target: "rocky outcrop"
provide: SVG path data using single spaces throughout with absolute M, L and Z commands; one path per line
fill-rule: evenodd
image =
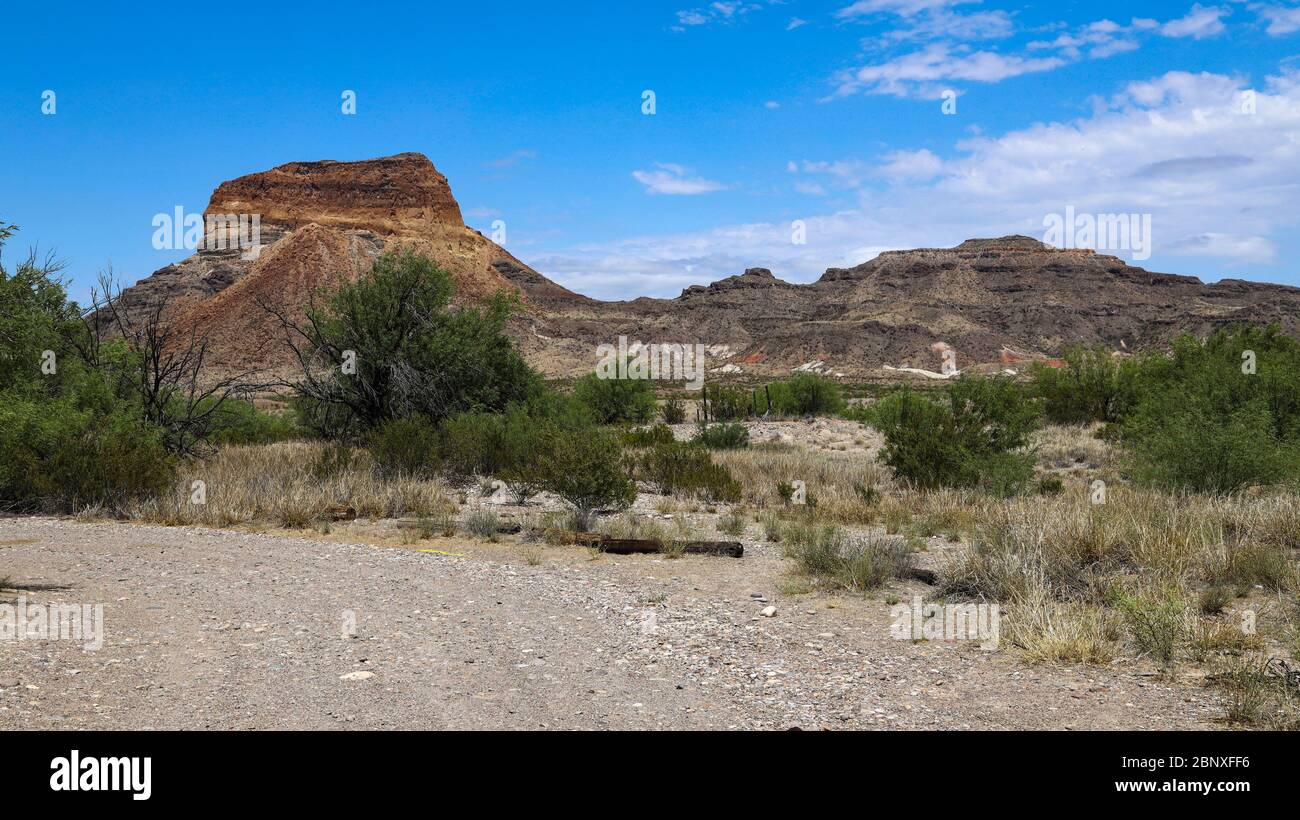
M 1300 332 L 1300 289 L 1232 280 L 1207 285 L 1192 277 L 1152 272 L 1089 250 L 1052 248 L 1027 236 L 967 240 L 956 247 L 887 252 L 852 268 L 831 268 L 816 282 L 804 285 L 785 282 L 763 267 L 684 290 L 678 298 L 599 302 L 562 288 L 466 225 L 445 177 L 422 155 L 409 153 L 361 162 L 296 162 L 220 184 L 210 200 L 207 215 L 258 214 L 264 247 L 255 259 L 238 250 L 204 250 L 141 281 L 122 295 L 127 311 L 144 311 L 163 303 L 178 323 L 208 337 L 217 363 L 240 371 L 256 367 L 288 374 L 293 363 L 277 321 L 260 306 L 269 303 L 299 317 L 321 288 L 361 275 L 384 250 L 410 247 L 430 256 L 455 277 L 460 299 L 478 299 L 503 290 L 517 294 L 524 308 L 510 329 L 531 362 L 549 376 L 571 376 L 592 370 L 598 346 L 625 337 L 642 342 L 703 344 L 711 349 L 710 367 L 765 378 L 819 362 L 818 370 L 860 377 L 882 373 L 884 365 L 938 370 L 937 344 L 955 349 L 959 368 L 978 362 L 1005 366 L 1009 349 L 1020 358 L 1051 355 L 1074 343 L 1129 350 L 1163 343 L 1181 329 L 1200 333 L 1234 321 L 1276 322 Z
M 121 305 L 133 317 L 165 304 L 167 315 L 181 327 L 207 337 L 216 367 L 237 370 L 259 369 L 287 374 L 295 363 L 278 320 L 264 308 L 267 304 L 298 319 L 321 288 L 359 277 L 383 251 L 410 248 L 432 257 L 455 278 L 459 299 L 481 299 L 502 290 L 518 294 L 524 308 L 520 328 L 538 312 L 568 301 L 578 305 L 589 301 L 549 281 L 465 223 L 445 177 L 422 154 L 410 153 L 358 162 L 296 162 L 222 183 L 212 195 L 204 218 L 242 215 L 259 217 L 261 248 L 255 255 L 246 249 L 200 249 L 191 257 L 154 273 L 123 292 Z

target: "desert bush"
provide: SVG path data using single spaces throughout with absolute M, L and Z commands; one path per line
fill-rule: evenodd
M 1275 328 L 1240 326 L 1217 331 L 1202 342 L 1189 335 L 1175 341 L 1171 357 L 1144 357 L 1135 377 L 1140 393 L 1132 410 L 1124 416 L 1117 428 L 1119 436 L 1130 452 L 1129 468 L 1136 481 L 1158 487 L 1199 492 L 1226 493 L 1246 487 L 1279 483 L 1292 478 L 1300 468 L 1300 343 Z
M 826 377 L 808 373 L 799 373 L 789 379 L 769 385 L 772 408 L 777 415 L 790 416 L 825 415 L 835 415 L 846 409 L 840 386 L 836 381 Z
M 476 537 L 496 542 L 500 520 L 499 516 L 495 510 L 485 507 L 478 507 L 471 511 L 465 519 L 465 530 Z
M 664 400 L 660 407 L 660 411 L 663 422 L 670 425 L 683 423 L 686 419 L 686 412 L 685 403 L 679 398 L 673 397 Z
M 526 400 L 540 390 L 541 380 L 525 362 L 503 331 L 516 303 L 504 293 L 492 297 L 482 306 L 453 306 L 454 286 L 452 276 L 429 259 L 412 251 L 385 253 L 362 278 L 320 293 L 307 310 L 308 321 L 300 326 L 269 303 L 261 306 L 279 318 L 304 367 L 300 378 L 289 384 L 300 396 L 305 425 L 329 437 L 364 433 L 388 420 L 420 413 L 436 423 L 464 412 L 504 410 L 509 403 Z
M 79 409 L 72 399 L 44 401 L 10 395 L 0 402 L 0 504 L 29 509 L 38 508 L 56 512 L 73 512 L 87 506 L 99 505 L 115 511 L 133 501 L 162 492 L 174 481 L 176 462 L 163 448 L 160 432 L 143 424 L 132 411 L 116 408 L 105 413 Z
M 1167 586 L 1126 591 L 1118 587 L 1112 587 L 1108 602 L 1123 615 L 1131 637 L 1139 651 L 1152 657 L 1166 670 L 1174 667 L 1179 649 L 1189 638 L 1189 606 L 1178 587 Z
M 707 420 L 726 422 L 745 418 L 753 413 L 753 394 L 745 387 L 720 385 L 711 387 L 705 387 L 703 396 L 708 412 Z
M 747 528 L 748 520 L 747 516 L 742 511 L 737 509 L 719 518 L 718 525 L 719 531 L 734 537 L 741 537 Z
M 232 398 L 223 402 L 217 410 L 212 423 L 211 443 L 218 446 L 245 444 L 266 444 L 304 437 L 308 432 L 299 427 L 296 414 L 292 411 L 272 412 L 259 409 L 251 402 L 240 398 Z
M 1004 635 L 1010 644 L 1021 649 L 1026 660 L 1035 663 L 1088 664 L 1102 666 L 1110 664 L 1120 653 L 1122 634 L 1117 618 L 1106 609 L 1092 605 L 1055 601 L 1045 587 L 1034 585 L 1027 588 L 1021 596 L 1007 605 L 1007 617 L 1004 622 Z
M 700 425 L 692 441 L 709 449 L 740 449 L 749 446 L 749 431 L 743 424 L 735 423 Z
M 1220 584 L 1213 584 L 1201 591 L 1198 600 L 1198 609 L 1204 615 L 1218 615 L 1233 601 L 1233 593 L 1230 587 Z
M 1032 456 L 1016 451 L 1024 446 L 1037 423 L 1038 411 L 1011 380 L 1000 378 L 986 379 L 967 376 L 952 383 L 941 404 L 905 389 L 880 400 L 873 406 L 872 419 L 887 441 L 880 455 L 898 478 L 920 488 L 978 486 L 1000 495 L 1010 495 L 1022 489 L 1032 476 Z
M 1040 363 L 1030 365 L 1030 392 L 1042 400 L 1044 414 L 1049 421 L 1059 424 L 1086 424 L 1092 422 L 1117 422 L 1132 407 L 1138 392 L 1138 373 L 1142 367 L 1139 361 L 1114 357 L 1103 348 L 1076 348 L 1067 349 L 1063 355 L 1065 366 L 1058 368 Z
M 1224 692 L 1227 698 L 1226 718 L 1229 723 L 1262 727 L 1278 730 L 1300 730 L 1300 675 L 1285 662 L 1256 655 L 1229 656 L 1220 661 L 1209 681 Z
M 1064 487 L 1063 481 L 1058 476 L 1042 476 L 1037 483 L 1036 489 L 1039 495 L 1058 495 L 1063 491 Z
M 328 481 L 348 472 L 357 464 L 356 451 L 349 445 L 343 442 L 330 442 L 317 450 L 309 468 L 310 473 L 317 481 Z
M 652 426 L 626 429 L 622 434 L 622 441 L 625 447 L 640 448 L 647 448 L 675 441 L 675 437 L 672 430 L 665 423 Z
M 616 438 L 608 432 L 598 430 L 556 431 L 553 447 L 545 465 L 544 486 L 570 504 L 575 513 L 576 522 L 583 531 L 591 528 L 596 511 L 603 508 L 625 508 L 635 500 L 636 488 L 625 463 Z
M 864 591 L 881 586 L 892 578 L 903 577 L 911 566 L 911 557 L 901 540 L 887 537 L 854 538 L 849 536 L 838 526 L 824 523 L 791 521 L 784 525 L 781 538 L 785 557 L 793 562 L 798 571 L 823 585 L 857 591 Z
M 641 477 L 659 486 L 663 492 L 674 495 L 698 496 L 713 502 L 731 502 L 740 501 L 741 487 L 726 468 L 713 462 L 707 449 L 692 443 L 673 442 L 661 444 L 644 453 L 639 461 L 638 470 Z
M 613 424 L 622 423 L 645 424 L 655 417 L 656 403 L 652 383 L 645 379 L 623 378 L 602 378 L 597 374 L 591 373 L 578 380 L 573 389 L 573 396 L 588 409 L 594 421 L 599 424 Z
M 389 420 L 376 427 L 369 436 L 371 454 L 377 469 L 385 476 L 406 476 L 428 478 L 436 474 L 442 464 L 441 439 L 438 429 L 428 418 L 417 413 L 403 418 Z

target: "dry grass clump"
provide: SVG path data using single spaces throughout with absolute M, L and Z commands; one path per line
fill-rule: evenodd
M 1155 581 L 1189 587 L 1211 584 L 1262 585 L 1271 589 L 1296 589 L 1296 558 L 1288 545 L 1294 513 L 1271 498 L 1187 496 L 1169 495 L 1155 491 L 1118 488 L 1110 490 L 1107 504 L 1093 505 L 1082 488 L 1051 498 L 1021 498 L 990 504 L 976 514 L 974 548 L 944 572 L 945 592 L 969 594 L 994 600 L 1009 600 L 1034 575 L 1042 578 L 1055 599 L 1070 600 L 1103 591 L 1094 580 L 1135 572 Z
M 1042 586 L 1033 586 L 1022 598 L 1008 605 L 1005 636 L 1009 643 L 1022 649 L 1026 660 L 1035 663 L 1054 663 L 1108 665 L 1119 656 L 1123 637 L 1118 621 L 1113 614 L 1103 608 L 1084 604 L 1059 602 L 1051 599 Z
M 1257 651 L 1265 645 L 1261 637 L 1243 628 L 1230 608 L 1234 599 L 1258 587 L 1286 595 L 1300 589 L 1296 547 L 1300 523 L 1295 496 L 1247 494 L 1230 496 L 1180 495 L 1119 487 L 1110 490 L 1105 504 L 1093 505 L 1082 486 L 1051 498 L 1017 498 L 973 507 L 974 533 L 972 548 L 948 560 L 939 575 L 940 594 L 1002 602 L 1009 611 L 1005 626 L 1011 643 L 1023 649 L 1030 660 L 1049 662 L 1110 663 L 1125 645 L 1169 672 L 1186 659 L 1202 662 Z
M 749 449 L 714 452 L 716 462 L 727 468 L 743 487 L 745 502 L 760 507 L 774 507 L 784 503 L 778 492 L 778 483 L 800 480 L 805 483 L 808 494 L 824 514 L 852 524 L 852 518 L 863 518 L 874 503 L 862 495 L 870 488 L 884 488 L 893 485 L 887 469 L 871 460 L 860 456 L 820 453 L 804 450 Z
M 797 571 L 822 587 L 864 591 L 881 586 L 892 579 L 906 577 L 912 567 L 912 557 L 906 545 L 899 539 L 887 536 L 862 537 L 849 534 L 833 523 L 810 521 L 786 521 L 781 529 L 780 539 L 785 557 L 793 562 Z
M 1209 682 L 1224 691 L 1227 700 L 1226 721 L 1233 724 L 1256 726 L 1276 730 L 1300 730 L 1300 669 L 1284 661 L 1259 654 L 1236 656 L 1222 660 Z
M 1112 465 L 1114 460 L 1112 444 L 1095 437 L 1100 425 L 1094 424 L 1085 426 L 1073 425 L 1052 425 L 1041 428 L 1031 435 L 1031 448 L 1035 453 L 1037 462 L 1046 468 L 1058 469 L 1085 468 L 1091 470 L 1103 469 Z
M 351 505 L 360 517 L 380 518 L 417 517 L 444 518 L 456 509 L 441 482 L 408 478 L 382 478 L 373 470 L 367 452 L 318 443 L 286 442 L 277 444 L 227 447 L 211 459 L 188 466 L 182 473 L 182 481 L 168 494 L 134 504 L 125 511 L 130 518 L 155 524 L 223 527 L 254 523 L 297 528 L 308 528 L 332 506 Z M 196 481 L 202 481 L 203 503 L 196 503 Z

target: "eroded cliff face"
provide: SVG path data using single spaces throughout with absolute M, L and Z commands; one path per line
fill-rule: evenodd
M 260 232 L 260 252 L 250 253 L 248 248 L 201 249 L 182 262 L 162 269 L 123 292 L 122 305 L 131 315 L 141 315 L 161 304 L 180 328 L 207 337 L 215 366 L 233 370 L 261 369 L 287 373 L 295 363 L 278 320 L 265 307 L 269 305 L 298 320 L 321 288 L 359 277 L 383 251 L 410 248 L 430 256 L 453 275 L 460 299 L 483 299 L 501 290 L 518 294 L 525 309 L 517 323 L 530 323 L 541 302 L 586 301 L 541 276 L 465 223 L 445 177 L 422 154 L 408 153 L 357 162 L 296 162 L 222 183 L 212 195 L 204 219 L 257 215 Z
M 562 288 L 465 224 L 447 180 L 424 155 L 408 153 L 360 162 L 295 162 L 223 183 L 214 191 L 205 215 L 259 215 L 262 249 L 254 259 L 242 249 L 204 250 L 137 283 L 122 296 L 128 311 L 145 311 L 162 302 L 181 327 L 206 335 L 218 366 L 240 370 L 258 368 L 290 375 L 294 362 L 278 322 L 263 306 L 269 304 L 298 318 L 321 288 L 361 275 L 383 251 L 408 247 L 429 255 L 454 276 L 461 299 L 475 300 L 503 290 L 518 294 L 524 308 L 510 328 L 528 359 L 548 376 L 574 376 L 593 369 L 598 346 L 623 335 L 640 342 L 703 344 L 710 348 L 710 368 L 761 377 L 783 375 L 799 367 L 860 377 L 879 373 L 883 364 L 937 369 L 936 343 L 956 349 L 959 366 L 1056 353 L 1068 345 L 1083 344 L 1130 350 L 1163 342 L 1182 329 L 1203 332 L 1234 321 L 1276 322 L 1300 331 L 1300 289 L 1230 280 L 1209 286 L 1192 277 L 1150 272 L 1112 256 L 1079 249 L 1059 250 L 1024 236 L 969 240 L 954 248 L 886 252 L 853 268 L 830 268 L 817 282 L 798 286 L 758 267 L 713 283 L 688 287 L 678 298 L 599 302 Z

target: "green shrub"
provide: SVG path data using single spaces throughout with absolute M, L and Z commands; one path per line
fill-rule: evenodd
M 1108 603 L 1122 613 L 1132 638 L 1139 651 L 1149 655 L 1165 669 L 1171 669 L 1176 661 L 1178 651 L 1188 636 L 1188 606 L 1178 589 L 1171 587 L 1127 592 L 1115 587 L 1108 594 Z
M 718 528 L 723 533 L 736 537 L 742 536 L 747 528 L 748 521 L 742 510 L 736 509 L 719 519 Z
M 221 403 L 212 422 L 211 443 L 219 446 L 265 444 L 301 438 L 307 433 L 298 426 L 296 414 L 290 411 L 280 412 L 270 412 L 258 409 L 249 401 L 238 398 L 231 398 Z
M 835 415 L 844 411 L 845 405 L 839 384 L 830 378 L 808 373 L 800 373 L 787 380 L 772 384 L 768 388 L 771 398 L 772 409 L 777 415 L 790 416 L 825 415 Z
M 664 401 L 660 408 L 661 415 L 664 423 L 670 425 L 684 423 L 686 419 L 686 412 L 685 403 L 680 398 L 674 397 L 670 397 Z
M 950 385 L 939 403 L 906 389 L 881 399 L 872 408 L 871 419 L 887 440 L 881 457 L 899 478 L 921 488 L 952 487 L 982 487 L 1001 496 L 1021 491 L 1034 474 L 1032 456 L 1017 450 L 1025 446 L 1038 421 L 1038 411 L 1011 380 L 1000 377 L 988 379 L 966 375 Z
M 348 472 L 357 463 L 356 454 L 353 448 L 345 442 L 337 441 L 328 444 L 319 451 L 313 459 L 310 467 L 310 471 L 313 477 L 320 481 L 329 481 Z
M 651 382 L 645 379 L 617 378 L 601 378 L 595 372 L 585 376 L 574 385 L 573 396 L 588 409 L 593 420 L 599 424 L 612 424 L 623 423 L 644 424 L 654 418 L 656 410 L 655 396 Z
M 1175 341 L 1171 357 L 1144 357 L 1135 376 L 1140 392 L 1133 408 L 1118 423 L 1118 438 L 1128 449 L 1130 473 L 1141 483 L 1171 489 L 1225 494 L 1245 487 L 1281 483 L 1300 471 L 1300 343 L 1272 327 L 1239 326 L 1218 331 L 1201 342 L 1188 334 Z
M 1140 361 L 1115 358 L 1102 347 L 1094 348 L 1071 348 L 1064 353 L 1065 367 L 1056 368 L 1042 363 L 1031 364 L 1029 371 L 1031 378 L 1030 393 L 1042 400 L 1044 414 L 1049 421 L 1059 424 L 1086 424 L 1092 422 L 1115 422 L 1124 416 L 1135 400 L 1138 390 L 1137 375 L 1141 367 Z
M 383 254 L 363 277 L 321 294 L 320 306 L 307 309 L 308 321 L 292 333 L 305 341 L 302 355 L 308 371 L 294 384 L 303 399 L 301 410 L 311 428 L 332 437 L 367 431 L 389 420 L 419 413 L 436 422 L 467 412 L 504 410 L 509 404 L 527 400 L 541 390 L 541 380 L 526 363 L 504 331 L 516 301 L 500 293 L 481 306 L 453 306 L 455 288 L 452 276 L 431 260 L 410 250 Z
M 1294 474 L 1300 465 L 1300 448 L 1295 441 L 1280 441 L 1274 434 L 1274 422 L 1263 400 L 1258 400 L 1223 414 L 1207 406 L 1199 397 L 1183 395 L 1180 401 L 1146 400 L 1125 424 L 1124 440 L 1128 447 L 1128 464 L 1133 478 L 1140 483 L 1172 490 L 1189 490 L 1197 492 L 1228 493 L 1250 486 L 1277 483 Z
M 427 417 L 418 414 L 388 421 L 375 429 L 368 438 L 374 462 L 381 475 L 392 476 L 432 477 L 441 467 L 442 462 L 439 431 Z
M 466 531 L 477 537 L 496 542 L 500 520 L 496 511 L 489 508 L 477 508 L 468 515 L 465 526 Z
M 1037 482 L 1037 491 L 1039 495 L 1059 495 L 1064 489 L 1063 481 L 1058 476 L 1044 476 Z
M 112 509 L 165 492 L 175 479 L 175 460 L 164 450 L 159 431 L 144 426 L 132 412 L 119 410 L 104 415 L 79 410 L 68 401 L 27 401 L 12 395 L 0 397 L 0 504 L 23 509 L 44 509 L 56 512 L 74 512 L 84 507 L 97 505 Z
M 657 485 L 666 493 L 674 495 L 699 496 L 714 502 L 739 502 L 742 488 L 726 468 L 713 462 L 707 449 L 692 443 L 673 442 L 659 445 L 642 455 L 639 464 L 640 473 L 644 479 Z
M 550 459 L 554 457 L 560 430 L 554 423 L 529 417 L 521 409 L 513 408 L 502 418 L 500 464 L 496 474 L 503 480 L 514 496 L 517 503 L 525 504 L 546 486 Z
M 731 421 L 748 417 L 754 412 L 753 397 L 748 389 L 737 386 L 705 386 L 702 398 L 706 404 L 709 421 Z
M 675 441 L 675 437 L 671 429 L 663 423 L 649 427 L 633 428 L 623 431 L 622 438 L 624 446 L 636 448 L 647 448 Z
M 569 503 L 575 511 L 575 523 L 583 530 L 590 530 L 597 510 L 604 508 L 624 509 L 635 500 L 636 488 L 625 463 L 616 438 L 606 431 L 594 430 L 556 431 L 553 448 L 546 462 L 544 487 Z
M 503 423 L 500 416 L 486 413 L 464 413 L 447 420 L 440 427 L 439 445 L 442 467 L 455 480 L 466 480 L 475 476 L 488 476 L 496 474 L 505 463 Z
M 747 429 L 743 424 L 735 423 L 725 424 L 701 425 L 692 441 L 710 449 L 739 449 L 748 447 L 749 441 L 749 434 Z

